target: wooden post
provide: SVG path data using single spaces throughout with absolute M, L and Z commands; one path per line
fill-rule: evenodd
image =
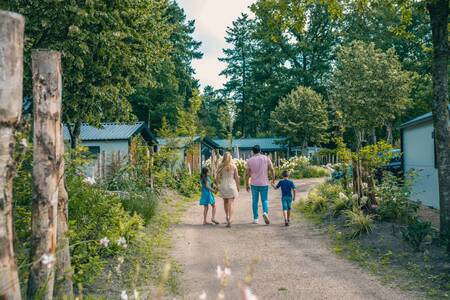
M 105 172 L 106 174 L 106 155 L 105 150 L 102 151 L 101 160 L 101 166 L 102 174 L 101 178 L 104 179 L 106 175 Z
M 27 294 L 28 299 L 36 299 L 39 295 L 39 299 L 53 299 L 53 294 L 55 271 L 54 265 L 57 243 L 57 222 L 59 175 L 59 154 L 62 141 L 60 133 L 61 119 L 61 91 L 62 87 L 61 72 L 61 54 L 55 51 L 34 50 L 32 56 L 34 126 L 33 149 L 33 190 L 31 260 L 33 263 L 30 269 Z
M 59 168 L 58 203 L 57 228 L 57 243 L 58 243 L 56 259 L 56 279 L 54 296 L 58 299 L 62 299 L 66 297 L 70 299 L 73 298 L 73 290 L 72 273 L 70 255 L 68 232 L 68 195 L 65 184 L 65 170 L 64 157 L 65 153 L 64 148 L 64 140 L 63 131 L 61 127 L 60 136 L 60 144 L 58 156 L 59 156 Z
M 13 181 L 16 165 L 14 160 L 15 140 L 15 132 L 21 118 L 22 110 L 22 90 L 23 68 L 23 50 L 24 18 L 20 15 L 4 11 L 0 11 L 0 299 L 21 299 L 21 295 L 19 282 L 13 247 L 12 193 L 13 191 Z

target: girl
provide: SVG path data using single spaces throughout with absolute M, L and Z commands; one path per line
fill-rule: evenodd
M 220 185 L 220 195 L 224 200 L 224 206 L 226 217 L 227 227 L 231 227 L 231 223 L 233 211 L 234 200 L 238 195 L 240 183 L 239 178 L 237 167 L 235 166 L 230 153 L 226 152 L 218 169 L 217 177 L 217 181 Z
M 211 186 L 211 180 L 208 174 L 209 174 L 209 169 L 205 167 L 203 167 L 201 173 L 201 179 L 202 191 L 200 201 L 200 205 L 204 205 L 203 221 L 203 225 L 211 224 L 207 222 L 207 217 L 209 205 L 211 205 L 212 209 L 212 217 L 211 221 L 215 224 L 220 224 L 215 220 L 216 208 L 215 203 L 215 199 L 213 193 L 214 191 Z

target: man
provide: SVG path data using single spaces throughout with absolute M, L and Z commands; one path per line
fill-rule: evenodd
M 269 180 L 268 175 L 270 172 L 272 179 L 272 184 L 275 184 L 275 171 L 272 163 L 269 157 L 261 154 L 261 149 L 259 145 L 255 145 L 252 150 L 254 155 L 249 159 L 247 161 L 247 165 L 245 181 L 247 192 L 250 192 L 250 186 L 251 184 L 252 198 L 253 220 L 253 224 L 258 224 L 258 208 L 259 196 L 261 199 L 263 210 L 263 217 L 266 224 L 270 224 L 268 213 L 269 209 L 268 198 Z

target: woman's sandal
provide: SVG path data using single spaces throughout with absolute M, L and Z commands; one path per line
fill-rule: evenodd
M 216 225 L 219 225 L 220 223 L 214 219 L 211 219 L 211 222 Z

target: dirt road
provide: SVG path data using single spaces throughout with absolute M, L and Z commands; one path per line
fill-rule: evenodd
M 322 236 L 301 219 L 293 219 L 290 227 L 283 226 L 279 191 L 271 190 L 269 195 L 271 226 L 265 226 L 261 219 L 259 225 L 250 224 L 252 219 L 250 194 L 245 191 L 240 191 L 240 196 L 235 202 L 235 211 L 233 227 L 229 229 L 223 224 L 202 226 L 202 208 L 197 203 L 187 211 L 181 223 L 175 229 L 173 256 L 181 266 L 182 270 L 180 291 L 183 299 L 197 299 L 204 290 L 208 299 L 216 299 L 219 288 L 219 282 L 216 276 L 217 265 L 223 265 L 224 253 L 227 252 L 230 263 L 231 275 L 230 282 L 225 291 L 226 299 L 240 299 L 238 285 L 244 278 L 248 267 L 254 258 L 259 258 L 251 290 L 261 299 L 412 299 L 412 295 L 404 294 L 397 290 L 383 285 L 374 278 L 346 260 L 337 257 L 328 249 Z M 314 186 L 319 183 L 321 179 L 308 179 L 297 185 L 302 197 Z M 222 201 L 217 198 L 218 210 L 218 221 L 225 222 Z

